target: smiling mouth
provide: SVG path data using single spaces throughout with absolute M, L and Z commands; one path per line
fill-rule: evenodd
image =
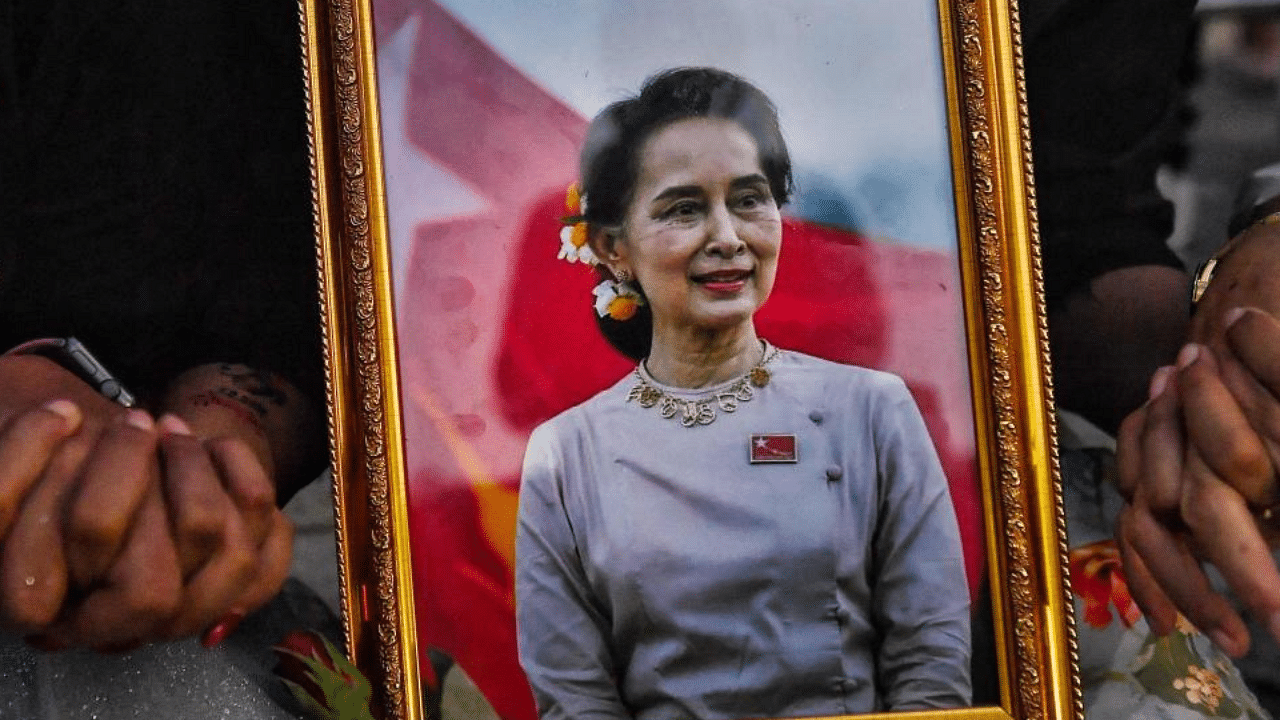
M 753 272 L 749 270 L 722 270 L 692 276 L 692 280 L 710 291 L 720 293 L 730 293 L 739 291 L 744 287 Z

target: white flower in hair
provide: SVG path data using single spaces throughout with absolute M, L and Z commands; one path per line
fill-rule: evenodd
M 596 299 L 594 306 L 597 313 L 600 317 L 610 317 L 618 321 L 625 321 L 631 319 L 635 314 L 638 307 L 645 304 L 644 300 L 630 283 L 621 283 L 610 280 L 604 280 L 594 288 L 592 292 Z
M 587 205 L 585 196 L 581 194 L 577 182 L 570 184 L 566 194 L 565 206 L 569 214 L 562 219 L 563 227 L 560 234 L 561 244 L 557 257 L 570 262 L 581 262 L 588 265 L 598 265 L 598 260 L 588 245 L 588 224 L 585 218 Z
M 586 222 L 581 222 L 570 226 L 563 227 L 560 234 L 561 242 L 558 258 L 572 262 L 580 262 L 590 265 L 598 265 L 598 260 L 589 246 L 586 242 Z

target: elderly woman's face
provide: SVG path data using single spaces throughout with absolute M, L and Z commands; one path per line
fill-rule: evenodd
M 781 241 L 781 216 L 759 162 L 757 147 L 752 137 L 736 123 L 724 119 L 698 118 L 676 122 L 652 134 L 643 148 L 636 186 L 615 248 L 622 268 L 631 270 L 648 298 L 654 317 L 655 339 L 665 332 L 724 330 L 747 323 L 772 291 Z

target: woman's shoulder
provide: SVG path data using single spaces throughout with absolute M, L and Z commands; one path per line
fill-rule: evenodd
M 780 349 L 775 361 L 775 373 L 789 381 L 814 385 L 826 393 L 845 392 L 893 396 L 907 392 L 905 382 L 898 376 L 890 372 L 828 360 L 794 350 Z

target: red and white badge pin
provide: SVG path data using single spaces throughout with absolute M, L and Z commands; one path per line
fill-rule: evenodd
M 754 464 L 765 463 L 796 463 L 798 459 L 796 435 L 792 434 L 751 434 L 750 439 L 750 463 Z

